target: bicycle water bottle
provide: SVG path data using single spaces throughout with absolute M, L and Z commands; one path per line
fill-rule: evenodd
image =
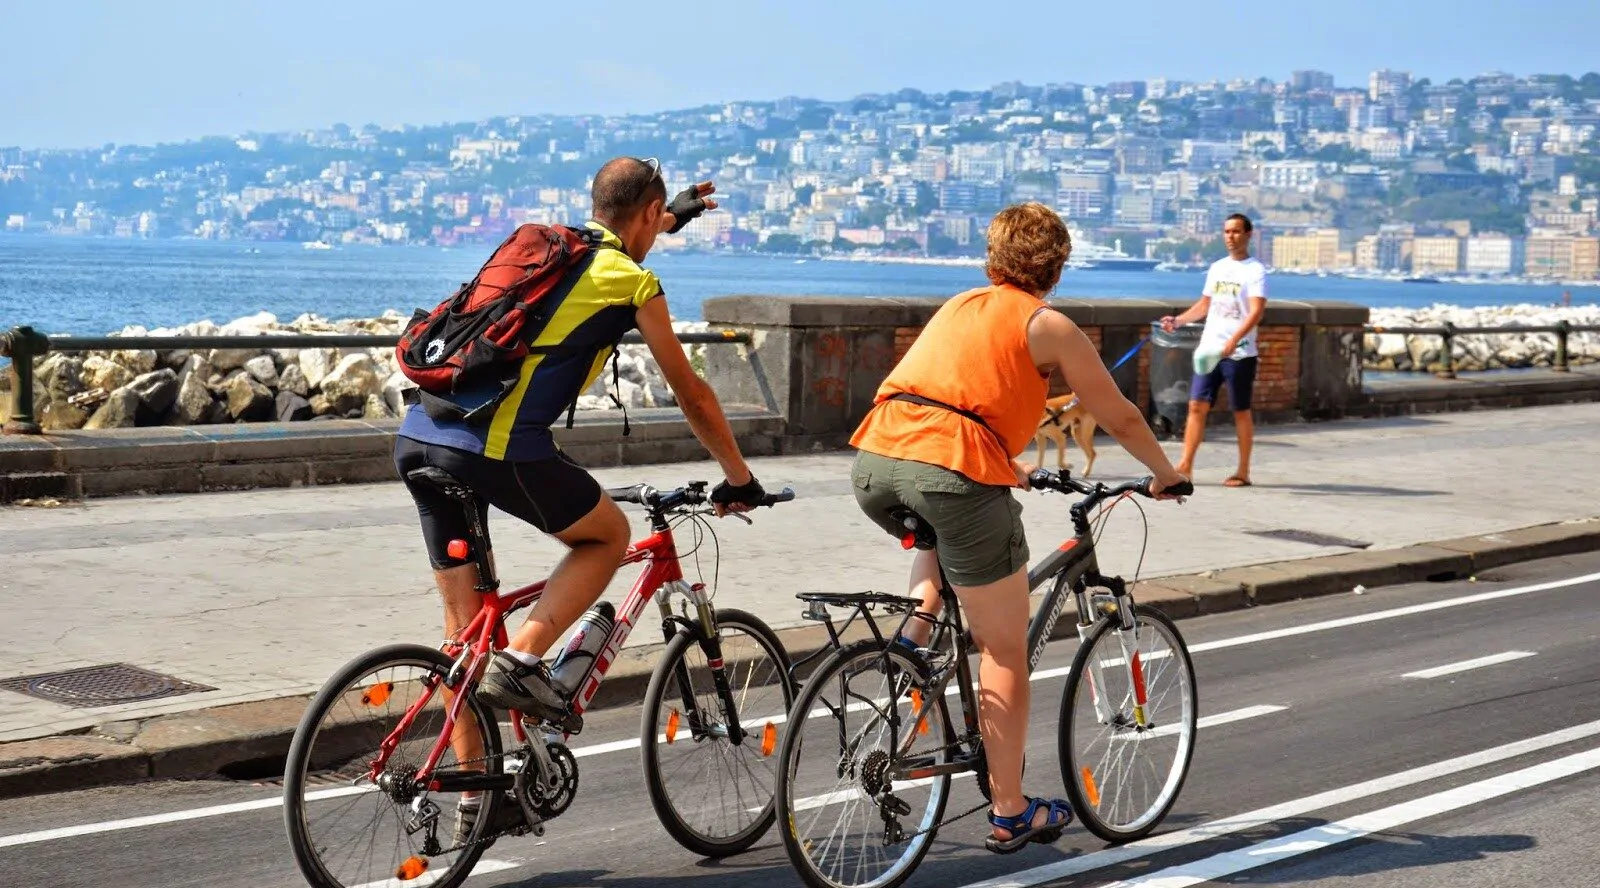
M 599 654 L 606 644 L 614 625 L 615 609 L 609 601 L 600 601 L 584 613 L 568 643 L 551 667 L 552 683 L 564 696 L 570 698 L 591 672 Z

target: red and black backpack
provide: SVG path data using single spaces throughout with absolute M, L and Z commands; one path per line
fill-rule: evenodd
M 396 347 L 397 367 L 418 386 L 416 397 L 432 417 L 485 423 L 517 382 L 523 359 L 531 353 L 558 350 L 561 346 L 535 348 L 531 346 L 599 249 L 609 248 L 595 229 L 523 224 L 498 246 L 474 278 L 430 311 L 418 309 L 407 324 Z M 448 397 L 453 395 L 495 388 L 486 402 L 467 409 Z

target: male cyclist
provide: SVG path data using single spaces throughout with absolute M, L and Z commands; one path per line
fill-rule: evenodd
M 714 392 L 692 369 L 674 330 L 659 278 L 640 266 L 661 232 L 675 232 L 703 212 L 716 208 L 711 181 L 691 186 L 668 203 L 659 163 L 621 156 L 603 165 L 593 180 L 591 228 L 599 232 L 602 245 L 532 344 L 542 348 L 524 358 L 518 382 L 485 426 L 437 419 L 416 404 L 407 412 L 397 436 L 394 459 L 401 476 L 421 466 L 437 466 L 465 482 L 477 495 L 477 509 L 485 525 L 490 504 L 534 526 L 569 547 L 525 623 L 494 658 L 478 689 L 477 696 L 498 707 L 553 717 L 561 716 L 567 705 L 542 658 L 558 638 L 599 598 L 619 567 L 630 537 L 628 520 L 591 475 L 556 446 L 549 428 L 600 372 L 622 334 L 637 326 L 692 430 L 727 476 L 710 494 L 717 513 L 746 510 L 765 494 L 746 464 Z M 444 600 L 446 636 L 451 638 L 472 620 L 480 607 L 475 564 L 450 556 L 448 542 L 468 536 L 468 522 L 459 505 L 425 484 L 407 483 L 418 510 L 434 578 Z M 468 720 L 453 742 L 459 762 L 468 763 L 483 758 L 481 739 Z M 478 804 L 475 792 L 463 798 L 457 838 L 469 835 Z

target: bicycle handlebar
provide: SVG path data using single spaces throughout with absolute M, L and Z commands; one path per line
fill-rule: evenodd
M 1093 502 L 1132 492 L 1147 497 L 1153 497 L 1151 486 L 1154 481 L 1153 476 L 1147 476 L 1113 486 L 1098 482 L 1091 484 L 1076 479 L 1065 473 L 1052 472 L 1043 468 L 1037 469 L 1027 477 L 1032 488 L 1068 492 L 1077 492 L 1090 497 Z M 1177 496 L 1188 496 L 1193 494 L 1194 488 L 1191 480 L 1165 489 L 1161 493 Z
M 653 512 L 667 512 L 685 506 L 706 504 L 709 500 L 708 481 L 693 481 L 682 487 L 667 491 L 660 491 L 646 484 L 638 484 L 627 487 L 607 489 L 607 493 L 613 500 L 644 505 Z M 777 503 L 791 501 L 796 497 L 793 488 L 785 487 L 781 492 L 765 494 L 755 505 L 769 507 Z

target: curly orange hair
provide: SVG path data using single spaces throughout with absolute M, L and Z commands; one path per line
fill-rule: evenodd
M 1007 207 L 995 216 L 988 228 L 987 262 L 986 271 L 989 280 L 996 285 L 1007 284 L 1040 296 L 1054 288 L 1071 251 L 1071 238 L 1066 226 L 1058 214 L 1042 203 L 1028 202 Z

